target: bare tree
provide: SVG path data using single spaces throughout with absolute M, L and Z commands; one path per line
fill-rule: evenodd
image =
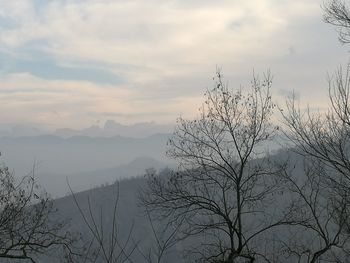
M 349 213 L 350 201 L 349 197 L 350 183 L 350 107 L 349 101 L 350 91 L 350 70 L 349 65 L 345 71 L 341 67 L 329 82 L 329 95 L 331 108 L 325 113 L 316 112 L 312 113 L 309 109 L 303 111 L 296 105 L 294 97 L 287 102 L 287 112 L 282 114 L 288 131 L 285 133 L 294 146 L 293 150 L 310 163 L 314 164 L 305 171 L 306 179 L 302 186 L 290 177 L 292 188 L 299 196 L 301 203 L 306 207 L 299 211 L 311 217 L 304 226 L 316 235 L 320 245 L 319 250 L 312 252 L 311 262 L 315 262 L 316 258 L 330 254 L 333 247 L 347 252 L 349 235 Z M 333 253 L 333 260 L 340 257 Z M 312 250 L 309 246 L 310 254 Z
M 287 113 L 283 114 L 284 120 L 288 130 L 286 134 L 295 147 L 294 150 L 303 156 L 314 158 L 318 160 L 334 173 L 329 173 L 326 178 L 331 186 L 340 190 L 349 190 L 350 184 L 350 105 L 349 101 L 350 91 L 350 63 L 344 72 L 341 66 L 336 74 L 329 82 L 329 95 L 331 106 L 328 112 L 324 113 L 312 112 L 308 109 L 302 112 L 295 103 L 295 99 L 291 99 L 287 104 Z
M 172 218 L 174 224 L 181 225 L 180 232 L 183 238 L 198 238 L 199 245 L 190 249 L 192 256 L 197 255 L 198 262 L 253 262 L 257 257 L 267 260 L 263 254 L 259 252 L 258 239 L 270 229 L 288 222 L 287 214 L 273 215 L 267 212 L 269 206 L 274 206 L 276 201 L 275 192 L 280 186 L 275 166 L 263 154 L 264 144 L 272 138 L 276 128 L 270 121 L 275 106 L 272 101 L 270 91 L 272 79 L 269 73 L 265 74 L 262 81 L 254 75 L 249 93 L 242 88 L 236 91 L 229 89 L 220 72 L 217 72 L 214 89 L 205 92 L 205 102 L 201 108 L 199 117 L 194 120 L 186 120 L 179 118 L 173 136 L 168 142 L 169 149 L 167 154 L 179 162 L 179 171 L 173 173 L 168 176 L 149 175 L 148 188 L 143 195 L 143 202 L 147 209 L 162 218 Z
M 181 224 L 174 225 L 171 220 L 167 219 L 163 220 L 158 220 L 157 218 L 153 218 L 150 212 L 146 208 L 145 214 L 147 217 L 151 228 L 153 240 L 149 237 L 146 242 L 149 243 L 148 249 L 142 248 L 139 245 L 137 248 L 138 251 L 142 256 L 145 262 L 150 263 L 159 263 L 166 262 L 166 257 L 170 249 L 175 246 L 178 242 L 177 235 Z
M 318 159 L 303 157 L 302 159 L 294 157 L 290 159 L 288 168 L 283 169 L 282 176 L 286 179 L 284 197 L 289 202 L 288 208 L 293 224 L 284 226 L 284 232 L 282 231 L 278 237 L 278 244 L 283 252 L 281 261 L 289 259 L 290 262 L 305 262 L 312 263 L 324 260 L 328 262 L 338 262 L 334 256 L 336 255 L 340 258 L 342 251 L 346 246 L 350 236 L 345 233 L 347 228 L 348 206 L 348 193 L 340 194 L 328 185 L 325 178 L 331 171 Z
M 115 200 L 112 209 L 112 219 L 110 225 L 104 225 L 106 215 L 102 209 L 95 211 L 92 206 L 90 198 L 88 195 L 87 204 L 87 211 L 85 211 L 72 190 L 68 182 L 67 182 L 72 196 L 75 203 L 83 220 L 83 222 L 87 228 L 91 238 L 87 245 L 84 249 L 86 250 L 85 255 L 79 257 L 71 258 L 71 262 L 98 262 L 113 263 L 132 262 L 131 257 L 137 247 L 137 242 L 132 242 L 133 223 L 125 240 L 120 237 L 118 219 L 119 188 L 119 182 L 115 183 L 116 192 L 115 193 Z
M 343 0 L 332 0 L 327 2 L 323 5 L 324 13 L 324 20 L 325 22 L 330 24 L 336 26 L 339 32 L 339 38 L 340 42 L 345 44 L 350 42 L 350 12 L 348 7 Z
M 41 255 L 49 253 L 53 248 L 58 249 L 58 248 L 68 251 L 68 253 L 74 253 L 72 249 L 76 236 L 66 230 L 68 221 L 58 221 L 54 219 L 56 210 L 50 197 L 35 183 L 34 172 L 18 181 L 4 164 L 0 169 L 0 258 L 23 260 L 34 262 L 38 262 Z

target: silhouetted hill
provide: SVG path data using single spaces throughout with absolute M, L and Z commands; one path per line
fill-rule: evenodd
M 103 215 L 102 220 L 102 224 L 105 229 L 106 236 L 111 230 L 111 226 L 113 215 L 113 207 L 119 188 L 118 217 L 118 238 L 121 243 L 125 242 L 131 229 L 132 229 L 132 239 L 130 242 L 130 247 L 137 243 L 140 249 L 146 252 L 153 241 L 152 229 L 149 222 L 142 209 L 138 204 L 137 198 L 139 189 L 144 188 L 146 183 L 145 178 L 141 176 L 135 178 L 127 179 L 120 181 L 118 189 L 116 184 L 98 187 L 87 191 L 76 193 L 75 196 L 84 213 L 88 213 L 88 197 L 90 200 L 90 204 L 94 215 L 99 223 L 101 210 Z M 71 217 L 71 230 L 83 233 L 83 237 L 90 238 L 87 227 L 84 223 L 82 218 L 71 195 L 55 200 L 55 203 L 59 212 L 58 216 L 64 218 Z M 173 263 L 182 263 L 181 254 L 182 249 L 180 245 L 174 248 L 168 252 L 164 262 Z M 146 262 L 136 249 L 132 256 L 133 262 Z
M 102 211 L 102 224 L 107 234 L 111 229 L 111 221 L 113 217 L 113 206 L 119 188 L 118 218 L 118 236 L 122 242 L 126 240 L 131 228 L 132 230 L 132 244 L 138 243 L 140 250 L 145 252 L 154 241 L 150 224 L 147 217 L 143 212 L 143 208 L 139 206 L 138 197 L 139 190 L 146 188 L 146 179 L 143 176 L 120 180 L 118 189 L 117 184 L 105 185 L 89 190 L 80 192 L 75 194 L 76 198 L 84 213 L 88 214 L 89 210 L 88 197 L 90 200 L 90 205 L 94 216 L 99 219 Z M 58 209 L 60 218 L 71 218 L 71 230 L 81 232 L 85 238 L 89 238 L 89 234 L 87 227 L 83 221 L 72 196 L 68 196 L 54 200 Z M 303 158 L 288 150 L 279 150 L 276 154 L 269 157 L 271 161 L 282 162 L 287 159 L 292 168 L 294 165 L 293 173 L 297 176 L 303 176 Z M 170 250 L 164 262 L 173 263 L 181 263 L 185 262 L 182 258 L 183 253 L 189 246 L 200 244 L 201 240 L 191 239 L 178 244 Z M 278 194 L 278 198 L 266 208 L 267 213 L 273 213 L 277 215 L 283 212 L 283 207 L 285 208 L 289 201 L 290 195 L 286 194 L 282 195 Z M 279 227 L 272 230 L 265 234 L 277 235 L 280 237 L 288 237 L 288 229 L 283 227 Z M 122 170 L 122 167 L 135 166 L 152 163 L 153 161 L 146 158 L 139 158 L 125 166 L 118 167 Z M 132 262 L 145 262 L 140 253 L 137 250 L 133 255 Z M 264 240 L 263 236 L 261 240 L 257 239 L 255 244 L 258 248 L 261 244 L 266 247 L 272 245 L 265 243 L 263 244 L 259 241 Z M 303 243 L 315 237 L 305 235 Z M 284 260 L 284 262 L 295 262 L 293 258 Z M 255 160 L 258 162 L 265 161 L 265 158 Z M 77 191 L 73 185 L 73 192 Z M 257 220 L 254 217 L 249 219 Z M 152 164 L 157 165 L 157 161 Z
M 146 169 L 151 168 L 161 169 L 167 167 L 166 163 L 161 162 L 149 157 L 139 157 L 128 163 L 106 169 L 94 170 L 86 172 L 67 174 L 68 175 L 53 173 L 37 173 L 37 179 L 44 188 L 49 193 L 54 197 L 60 197 L 65 195 L 69 190 L 67 184 L 67 179 L 71 186 L 77 191 L 81 191 L 97 187 L 103 185 L 111 184 L 118 180 L 143 175 Z

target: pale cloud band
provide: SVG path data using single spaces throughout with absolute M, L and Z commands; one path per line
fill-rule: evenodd
M 126 122 L 148 121 L 173 122 L 178 115 L 192 116 L 200 104 L 202 94 L 211 84 L 211 78 L 217 65 L 221 66 L 231 85 L 238 85 L 248 83 L 253 68 L 260 72 L 270 67 L 275 76 L 275 90 L 296 90 L 303 96 L 313 95 L 312 99 L 324 104 L 326 93 L 326 71 L 332 71 L 338 63 L 343 63 L 346 50 L 337 43 L 336 32 L 322 21 L 321 1 L 294 0 L 210 1 L 189 0 L 185 1 L 156 0 L 108 1 L 87 0 L 81 1 L 44 1 L 34 0 L 8 1 L 2 0 L 0 4 L 0 100 L 2 107 L 0 118 L 2 122 L 20 122 L 25 120 L 57 127 L 67 126 L 78 127 L 89 125 L 98 118 L 103 120 L 115 115 L 117 121 Z M 314 95 L 316 89 L 322 91 Z

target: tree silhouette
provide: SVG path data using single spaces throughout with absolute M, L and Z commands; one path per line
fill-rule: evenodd
M 76 236 L 66 230 L 68 221 L 59 221 L 54 219 L 56 210 L 50 197 L 35 183 L 34 172 L 22 178 L 19 182 L 4 164 L 0 169 L 0 258 L 24 260 L 29 260 L 32 262 L 37 262 L 40 255 L 49 253 L 53 248 L 57 249 L 61 249 L 61 253 L 67 252 L 69 254 L 75 253 L 72 249 Z
M 179 162 L 179 171 L 172 173 L 168 176 L 160 176 L 154 173 L 148 175 L 148 189 L 142 194 L 143 202 L 147 209 L 162 218 L 172 218 L 174 224 L 180 224 L 180 238 L 198 238 L 200 245 L 188 249 L 192 256 L 196 256 L 198 262 L 252 262 L 259 257 L 264 257 L 263 253 L 256 246 L 260 237 L 273 228 L 280 225 L 288 223 L 288 214 L 271 215 L 265 212 L 276 200 L 276 192 L 281 186 L 278 171 L 268 157 L 263 154 L 264 144 L 270 140 L 277 128 L 270 122 L 275 106 L 271 98 L 270 90 L 272 83 L 272 78 L 269 73 L 265 74 L 263 80 L 254 75 L 249 92 L 242 88 L 235 91 L 230 89 L 224 82 L 221 72 L 217 72 L 214 88 L 205 92 L 205 101 L 199 112 L 199 117 L 193 120 L 178 119 L 177 126 L 172 137 L 168 142 L 168 155 Z
M 307 166 L 303 173 L 299 173 L 299 178 L 291 176 L 291 171 L 287 177 L 289 181 L 290 188 L 299 198 L 297 204 L 299 213 L 298 217 L 304 217 L 304 222 L 302 223 L 304 236 L 310 235 L 315 237 L 314 241 L 318 240 L 316 248 L 312 243 L 307 244 L 308 248 L 303 251 L 308 250 L 310 262 L 314 262 L 322 256 L 339 258 L 348 250 L 349 228 L 350 224 L 349 217 L 350 198 L 349 200 L 350 180 L 350 107 L 349 101 L 350 91 L 350 66 L 344 71 L 341 67 L 329 82 L 329 96 L 331 107 L 326 113 L 313 112 L 309 109 L 303 111 L 296 105 L 294 97 L 287 102 L 287 110 L 283 115 L 286 128 L 286 135 L 293 146 L 292 150 L 302 157 Z M 334 254 L 334 249 L 339 251 Z
M 324 20 L 325 22 L 335 26 L 338 30 L 339 34 L 339 38 L 340 42 L 344 44 L 350 42 L 350 12 L 348 7 L 343 0 L 332 0 L 323 5 L 324 13 Z

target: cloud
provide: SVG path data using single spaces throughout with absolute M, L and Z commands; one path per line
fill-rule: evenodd
M 197 64 L 207 62 L 211 59 L 221 60 L 225 57 L 222 53 L 241 56 L 248 51 L 255 53 L 259 53 L 262 47 L 262 43 L 269 40 L 287 24 L 289 18 L 295 16 L 295 11 L 299 15 L 300 10 L 309 10 L 312 4 L 302 4 L 303 9 L 299 8 L 301 0 L 294 3 L 290 1 L 287 5 L 288 9 L 279 5 L 275 6 L 266 1 L 220 1 L 216 4 L 205 2 L 191 1 L 184 5 L 182 1 L 88 1 L 52 1 L 39 11 L 27 4 L 20 9 L 23 13 L 15 12 L 10 16 L 14 20 L 21 16 L 18 28 L 3 30 L 1 37 L 3 44 L 12 47 L 22 46 L 35 39 L 45 39 L 47 43 L 46 49 L 58 60 L 63 60 L 67 57 L 85 60 L 86 59 L 114 63 L 144 65 L 157 70 L 176 69 L 180 66 L 190 67 Z M 232 32 L 229 26 L 236 23 L 241 24 L 239 32 Z M 13 4 L 9 4 L 8 10 L 14 9 Z
M 198 98 L 187 97 L 174 99 L 170 98 L 155 101 L 150 99 L 146 99 L 137 91 L 132 91 L 126 87 L 107 84 L 98 84 L 85 81 L 55 80 L 56 81 L 42 79 L 27 73 L 18 73 L 14 74 L 10 74 L 0 78 L 0 100 L 2 104 L 2 110 L 0 113 L 0 118 L 3 123 L 14 122 L 20 123 L 29 121 L 37 123 L 45 123 L 49 128 L 72 127 L 76 128 L 88 126 L 95 121 L 97 117 L 100 119 L 105 120 L 113 116 L 124 122 L 130 123 L 139 121 L 146 117 L 150 120 L 157 120 L 163 122 L 169 122 L 169 115 L 171 120 L 175 120 L 178 115 L 178 109 L 182 109 L 185 113 L 190 112 L 193 102 L 197 102 Z
M 25 57 L 19 57 L 17 53 L 17 56 L 12 56 L 6 53 L 0 53 L 0 70 L 1 74 L 16 73 L 29 73 L 35 76 L 46 79 L 84 80 L 99 83 L 117 84 L 121 82 L 121 79 L 116 75 L 108 70 L 94 67 L 89 67 L 89 65 L 83 66 L 71 66 L 59 65 L 43 52 L 30 50 L 28 56 L 28 51 Z M 18 53 L 21 53 L 21 49 Z
M 293 99 L 293 98 L 297 100 L 301 99 L 300 98 L 300 94 L 299 93 L 292 90 L 280 89 L 278 91 L 278 95 L 284 97 L 284 99 Z
M 210 1 L 186 0 L 129 0 L 88 0 L 56 1 L 24 0 L 20 1 L 2 1 L 0 13 L 0 73 L 0 102 L 14 112 L 5 118 L 42 120 L 58 126 L 66 122 L 76 125 L 94 121 L 92 112 L 99 116 L 104 113 L 112 114 L 127 121 L 143 121 L 145 117 L 160 121 L 172 121 L 181 113 L 193 116 L 201 101 L 201 97 L 206 88 L 212 85 L 211 79 L 217 65 L 221 66 L 231 86 L 238 86 L 249 81 L 253 68 L 258 72 L 270 68 L 276 76 L 276 90 L 295 90 L 302 96 L 312 95 L 311 100 L 320 101 L 321 92 L 314 96 L 314 89 L 326 84 L 323 75 L 340 61 L 344 54 L 336 39 L 336 34 L 321 21 L 321 1 L 287 0 L 254 0 L 250 1 L 228 0 Z M 59 120 L 51 114 L 52 108 L 60 114 Z

